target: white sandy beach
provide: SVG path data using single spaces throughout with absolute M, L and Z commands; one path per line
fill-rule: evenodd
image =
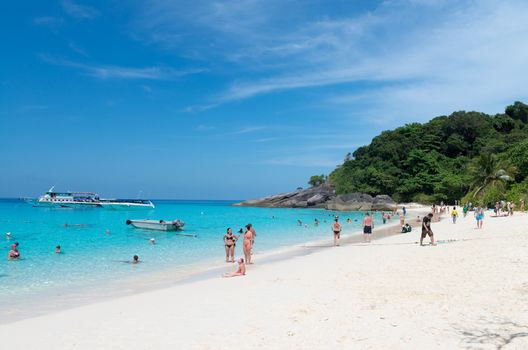
M 247 276 L 229 279 L 215 278 L 125 297 L 40 316 L 0 326 L 0 342 L 7 348 L 42 349 L 288 349 L 528 349 L 528 242 L 526 238 L 527 215 L 517 213 L 512 217 L 494 218 L 486 215 L 483 230 L 476 230 L 472 214 L 454 225 L 447 219 L 432 226 L 440 242 L 437 247 L 416 245 L 420 235 L 419 224 L 411 223 L 416 228 L 412 233 L 390 237 L 367 244 L 357 244 L 325 249 L 312 254 L 266 264 L 250 266 Z

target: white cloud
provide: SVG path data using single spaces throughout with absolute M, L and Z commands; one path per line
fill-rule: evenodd
M 60 66 L 75 68 L 87 75 L 100 79 L 129 79 L 152 80 L 168 80 L 178 78 L 187 75 L 200 73 L 204 71 L 203 69 L 196 69 L 178 70 L 171 67 L 162 66 L 142 67 L 128 67 L 109 65 L 92 65 L 60 59 L 56 59 L 46 55 L 40 55 L 41 58 L 48 63 Z
M 273 157 L 269 159 L 263 161 L 264 164 L 273 165 L 289 166 L 300 167 L 324 167 L 333 168 L 337 165 L 335 164 L 339 164 L 343 161 L 340 159 L 327 157 L 323 157 L 314 155 L 297 155 L 293 156 L 285 156 Z
M 62 6 L 64 11 L 69 15 L 77 19 L 94 19 L 100 15 L 99 11 L 92 7 L 76 3 L 71 0 L 62 0 Z
M 37 25 L 52 27 L 56 27 L 61 25 L 64 23 L 64 19 L 60 17 L 46 16 L 40 16 L 42 17 L 38 17 L 34 18 L 33 22 L 36 26 Z
M 210 106 L 276 92 L 340 85 L 338 89 L 323 92 L 319 98 L 330 108 L 348 107 L 350 117 L 367 119 L 377 115 L 382 120 L 429 118 L 431 114 L 448 113 L 454 109 L 471 108 L 493 112 L 515 99 L 528 98 L 528 87 L 523 78 L 528 75 L 528 47 L 525 43 L 528 32 L 528 3 L 520 0 L 493 1 L 417 0 L 405 2 L 385 1 L 371 11 L 360 13 L 323 13 L 315 16 L 309 9 L 315 3 L 326 9 L 332 6 L 326 2 L 313 1 L 307 4 L 284 1 L 227 1 L 223 3 L 196 1 L 184 12 L 181 4 L 158 0 L 151 0 L 145 8 L 145 14 L 138 22 L 145 35 L 169 48 L 181 47 L 201 58 L 220 58 L 225 64 L 235 64 L 235 77 L 225 90 L 211 97 Z M 291 20 L 287 14 L 297 13 Z M 191 34 L 200 32 L 200 38 Z

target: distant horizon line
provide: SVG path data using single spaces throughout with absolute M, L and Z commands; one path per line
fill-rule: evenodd
M 121 199 L 140 199 L 154 201 L 236 201 L 234 202 L 240 201 L 244 201 L 248 199 L 175 199 L 167 199 L 169 198 L 163 199 L 155 199 L 135 198 L 118 198 Z M 0 200 L 22 200 L 30 198 L 34 198 L 32 197 L 0 197 Z

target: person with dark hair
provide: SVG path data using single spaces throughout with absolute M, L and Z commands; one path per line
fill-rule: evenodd
M 138 255 L 134 255 L 133 258 L 132 262 L 130 263 L 135 264 L 139 263 L 139 259 Z
M 420 241 L 420 245 L 423 246 L 423 240 L 427 235 L 429 236 L 431 241 L 430 245 L 436 245 L 434 241 L 434 236 L 433 232 L 431 228 L 431 221 L 433 217 L 433 213 L 430 213 L 422 219 L 422 231 Z
M 334 234 L 333 236 L 334 238 L 334 246 L 339 246 L 340 233 L 342 229 L 341 225 L 339 223 L 339 218 L 336 216 L 332 225 L 332 230 Z
M 15 260 L 20 259 L 20 253 L 18 250 L 18 243 L 15 243 L 11 245 L 11 249 L 8 253 L 8 259 L 11 260 Z
M 243 250 L 245 258 L 245 260 L 248 264 L 252 264 L 251 260 L 251 256 L 252 244 L 253 235 L 250 229 L 252 227 L 249 225 L 246 226 L 246 231 L 243 235 Z
M 236 245 L 236 241 L 238 240 L 239 236 L 234 235 L 231 228 L 228 228 L 226 233 L 223 238 L 225 247 L 226 257 L 226 262 L 234 262 L 234 252 Z
M 364 218 L 363 223 L 363 227 L 364 241 L 369 243 L 371 242 L 371 238 L 373 223 L 373 218 L 368 214 L 370 213 L 366 212 Z
M 61 252 L 61 246 L 59 245 L 57 245 L 55 251 L 55 253 L 60 254 Z

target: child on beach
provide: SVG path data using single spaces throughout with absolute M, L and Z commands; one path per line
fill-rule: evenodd
M 483 221 L 484 215 L 484 211 L 482 207 L 480 206 L 479 205 L 475 211 L 475 216 L 477 223 L 477 228 L 480 229 L 482 228 Z
M 453 207 L 451 214 L 452 218 L 453 224 L 456 224 L 457 216 L 458 218 L 458 213 L 456 207 Z
M 238 265 L 239 265 L 237 271 L 223 274 L 222 277 L 226 278 L 230 277 L 243 276 L 246 274 L 246 267 L 243 258 L 239 258 L 237 261 Z

